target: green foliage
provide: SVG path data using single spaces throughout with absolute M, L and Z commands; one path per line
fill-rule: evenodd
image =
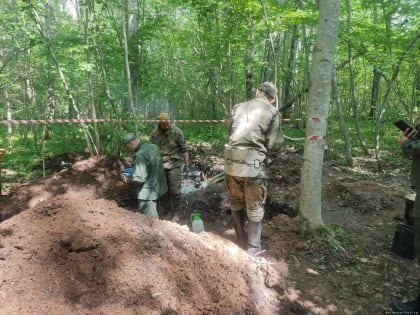
M 79 125 L 50 125 L 51 138 L 42 142 L 42 137 L 45 129 L 41 126 L 14 126 L 14 134 L 10 142 L 6 139 L 5 128 L 0 128 L 0 133 L 2 141 L 0 141 L 0 147 L 7 149 L 7 153 L 3 157 L 2 164 L 2 168 L 8 170 L 7 175 L 2 177 L 4 181 L 17 182 L 22 179 L 25 180 L 36 178 L 42 176 L 43 172 L 42 166 L 43 161 L 65 152 L 79 152 L 85 150 L 85 143 L 82 135 L 79 131 Z M 51 170 L 47 164 L 46 172 L 48 176 Z
M 397 119 L 404 119 L 409 122 L 410 120 L 401 116 L 396 116 L 392 117 L 388 117 L 382 122 L 379 135 L 380 139 L 380 151 L 384 154 L 392 156 L 397 150 L 399 153 L 399 147 L 397 143 L 397 139 L 400 132 L 393 124 Z M 327 136 L 329 149 L 341 152 L 344 148 L 344 140 L 341 131 L 339 122 L 333 118 L 328 120 L 328 127 Z M 360 119 L 359 122 L 360 128 L 367 146 L 371 150 L 375 149 L 376 134 L 375 132 L 376 125 L 376 121 L 369 119 Z M 355 124 L 353 119 L 347 119 L 346 124 L 349 130 L 349 134 L 354 156 L 360 156 L 364 155 L 357 132 Z
M 193 143 L 200 143 L 204 142 L 209 143 L 214 145 L 223 146 L 226 142 L 226 125 L 223 123 L 204 123 L 202 124 L 198 123 L 196 124 L 186 124 L 178 127 L 182 128 L 184 135 L 188 142 Z
M 277 78 L 280 106 L 284 100 L 286 79 L 291 73 L 293 77 L 292 98 L 307 86 L 317 28 L 318 10 L 314 1 L 295 2 L 270 0 L 262 1 L 207 1 L 160 0 L 144 2 L 140 11 L 138 31 L 130 36 L 130 66 L 138 66 L 134 98 L 136 110 L 147 118 L 164 109 L 168 109 L 181 119 L 223 119 L 227 117 L 232 105 L 245 100 L 246 79 L 252 79 L 254 88 L 263 77 L 262 71 L 267 68 L 274 71 L 273 78 Z M 47 39 L 39 34 L 27 2 L 0 1 L 0 25 L 2 54 L 0 58 L 0 87 L 3 96 L 0 100 L 0 117 L 4 118 L 10 113 L 13 119 L 47 118 L 50 114 L 57 118 L 74 118 L 75 114 L 47 45 L 53 50 L 79 111 L 83 117 L 92 117 L 94 105 L 97 118 L 127 118 L 120 131 L 114 124 L 102 124 L 97 128 L 105 153 L 117 153 L 122 133 L 129 131 L 137 131 L 147 136 L 152 125 L 138 125 L 127 107 L 128 94 L 122 28 L 122 6 L 124 2 L 97 0 L 90 2 L 95 8 L 95 15 L 82 0 L 77 3 L 86 16 L 80 19 L 63 10 L 58 2 L 50 1 L 52 15 L 49 21 L 45 2 L 33 2 L 41 18 L 42 27 L 50 32 Z M 353 157 L 363 156 L 353 119 L 354 106 L 348 65 L 350 44 L 354 55 L 352 65 L 361 131 L 370 150 L 374 151 L 376 112 L 372 120 L 367 119 L 370 110 L 373 68 L 377 69 L 380 75 L 378 103 L 382 103 L 388 82 L 405 47 L 418 31 L 420 21 L 416 1 L 390 1 L 350 0 L 350 17 L 347 16 L 346 3 L 342 1 L 339 39 L 337 44 L 336 63 L 338 67 L 337 80 L 344 113 L 351 137 Z M 0 140 L 0 146 L 10 147 L 19 158 L 11 160 L 9 155 L 5 157 L 5 165 L 18 170 L 25 176 L 29 176 L 33 164 L 39 163 L 42 150 L 50 157 L 64 151 L 84 149 L 82 130 L 76 125 L 52 125 L 54 136 L 41 147 L 39 129 L 35 138 L 32 127 L 18 127 L 13 130 L 14 142 L 8 143 L 6 136 Z M 413 87 L 419 71 L 415 46 L 402 62 L 399 74 L 386 105 L 380 132 L 380 150 L 383 158 L 389 161 L 399 158 L 396 140 L 398 132 L 391 122 L 401 118 L 411 122 L 416 113 L 418 94 Z M 180 124 L 189 143 L 205 142 L 220 146 L 224 144 L 226 137 L 226 126 L 222 123 L 210 124 Z M 328 146 L 326 157 L 345 165 L 343 155 L 344 142 L 336 116 L 335 105 L 331 102 L 327 134 Z M 306 119 L 307 93 L 303 93 L 291 109 L 291 116 Z M 306 131 L 293 123 L 284 123 L 284 129 L 287 136 L 298 139 L 304 137 Z M 296 56 L 294 69 L 287 69 L 288 59 L 291 54 Z M 297 51 L 291 51 L 291 34 L 297 35 Z M 303 147 L 304 141 L 287 140 L 286 145 Z M 266 57 L 274 51 L 276 67 Z M 267 41 L 275 34 L 279 35 L 279 43 Z M 0 134 L 5 135 L 5 126 L 0 126 Z M 26 160 L 30 162 L 20 164 L 13 162 Z M 88 129 L 93 134 L 93 125 L 89 124 Z M 351 28 L 347 24 L 347 17 L 351 23 Z M 250 69 L 250 77 L 245 76 Z
M 351 241 L 348 236 L 345 232 L 341 227 L 328 225 L 323 225 L 322 228 L 321 236 L 323 241 L 327 247 L 331 250 L 335 252 L 345 252 L 345 248 L 349 245 L 350 241 Z

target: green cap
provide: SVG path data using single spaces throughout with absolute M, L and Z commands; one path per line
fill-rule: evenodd
M 123 140 L 122 140 L 124 144 L 125 145 L 135 139 L 137 139 L 137 136 L 133 133 L 127 133 L 123 138 Z
M 201 217 L 201 214 L 196 212 L 195 212 L 191 214 L 192 221 L 201 220 L 200 215 Z

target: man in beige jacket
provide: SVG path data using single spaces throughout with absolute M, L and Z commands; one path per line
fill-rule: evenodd
M 272 104 L 276 100 L 277 90 L 273 83 L 265 82 L 256 90 L 256 98 L 234 106 L 228 128 L 228 138 L 225 148 L 225 185 L 230 204 L 232 219 L 236 234 L 238 245 L 247 249 L 249 254 L 255 256 L 265 251 L 261 246 L 261 235 L 264 212 L 264 206 L 266 198 L 268 185 L 267 162 L 267 156 L 270 151 L 279 149 L 284 140 L 281 128 L 280 114 Z M 248 233 L 247 238 L 244 230 L 245 214 L 248 219 Z

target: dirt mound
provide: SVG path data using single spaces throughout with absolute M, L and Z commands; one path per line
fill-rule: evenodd
M 66 193 L 59 197 L 52 198 L 2 223 L 0 230 L 2 238 L 0 246 L 0 300 L 3 314 L 47 313 L 62 314 L 90 312 L 94 314 L 162 314 L 253 314 L 260 310 L 265 314 L 276 314 L 279 306 L 275 296 L 263 286 L 250 291 L 250 284 L 255 282 L 259 273 L 258 263 L 252 261 L 232 243 L 225 241 L 225 246 L 219 247 L 220 240 L 214 241 L 212 236 L 206 233 L 198 235 L 190 232 L 187 227 L 170 222 L 153 220 L 142 215 L 119 208 L 114 202 L 98 199 L 86 189 Z
M 225 219 L 210 220 L 211 212 L 205 214 L 206 232 L 199 234 L 190 233 L 187 215 L 180 224 L 167 221 L 153 220 L 119 205 L 129 205 L 136 201 L 134 191 L 128 190 L 120 180 L 118 160 L 113 156 L 100 159 L 89 159 L 79 161 L 46 178 L 33 181 L 21 186 L 2 202 L 3 221 L 0 226 L 0 300 L 3 314 L 48 313 L 60 314 L 79 313 L 102 314 L 276 314 L 288 308 L 299 309 L 300 305 L 293 302 L 279 304 L 278 295 L 282 293 L 282 278 L 288 272 L 285 263 L 252 258 L 230 241 L 234 235 L 228 222 L 220 228 L 213 228 Z M 214 217 L 225 217 L 217 204 L 212 205 Z M 208 190 L 211 196 L 221 189 L 220 185 Z M 197 208 L 194 197 L 190 197 L 191 205 Z M 219 234 L 212 233 L 211 229 L 217 230 Z M 218 235 L 225 233 L 226 237 Z

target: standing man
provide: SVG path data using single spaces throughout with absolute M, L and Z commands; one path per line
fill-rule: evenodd
M 123 182 L 135 182 L 138 186 L 138 207 L 139 211 L 146 215 L 158 219 L 158 208 L 159 198 L 167 192 L 167 185 L 161 157 L 160 150 L 156 145 L 143 142 L 133 133 L 127 133 L 123 138 L 123 142 L 128 151 L 135 153 L 132 164 L 133 172 L 130 176 L 123 176 Z
M 416 193 L 413 209 L 414 226 L 415 232 L 415 247 L 416 259 L 420 265 L 420 137 L 419 139 L 420 120 L 418 120 L 414 130 L 407 129 L 398 137 L 398 142 L 403 152 L 407 155 L 412 158 L 411 171 L 411 185 Z M 405 302 L 399 301 L 394 301 L 391 305 L 394 311 L 402 312 L 400 314 L 420 314 L 420 288 L 419 286 L 418 297 L 414 300 Z
M 170 124 L 170 117 L 168 113 L 160 113 L 157 117 L 158 125 L 151 135 L 151 142 L 157 145 L 161 151 L 164 169 L 168 185 L 168 193 L 164 196 L 162 201 L 165 202 L 166 214 L 169 214 L 169 219 L 173 219 L 176 214 L 180 215 L 181 209 L 181 196 L 182 174 L 182 167 L 184 164 L 184 172 L 188 173 L 190 162 L 187 148 L 182 131 L 178 128 Z M 169 205 L 169 213 L 167 213 L 168 209 Z
M 228 139 L 225 148 L 225 185 L 230 204 L 233 225 L 235 229 L 238 245 L 247 249 L 250 255 L 256 256 L 265 251 L 260 244 L 264 206 L 266 198 L 268 185 L 267 162 L 267 156 L 269 152 L 279 149 L 284 140 L 280 120 L 280 115 L 278 111 L 272 104 L 276 100 L 277 88 L 270 82 L 264 82 L 257 90 L 255 99 L 234 106 L 228 128 Z M 246 238 L 244 229 L 245 213 L 248 219 L 248 235 Z

